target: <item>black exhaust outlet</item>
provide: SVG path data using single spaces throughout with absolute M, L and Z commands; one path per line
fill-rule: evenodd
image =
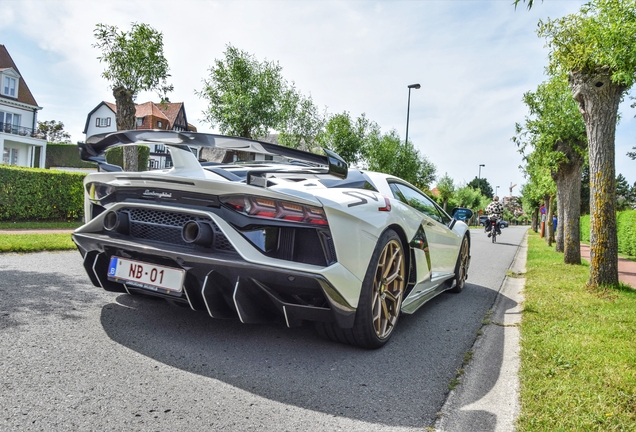
M 214 235 L 212 228 L 209 224 L 196 221 L 189 221 L 183 226 L 182 233 L 183 241 L 189 244 L 193 243 L 202 246 L 209 246 L 213 243 Z
M 104 229 L 108 231 L 113 231 L 117 232 L 121 234 L 129 234 L 129 218 L 127 213 L 122 212 L 108 211 L 104 217 L 103 222 Z

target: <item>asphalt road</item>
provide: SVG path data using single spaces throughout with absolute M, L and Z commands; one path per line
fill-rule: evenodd
M 416 314 L 402 317 L 390 343 L 381 350 L 367 351 L 322 340 L 311 327 L 293 328 L 271 325 L 244 325 L 237 321 L 212 320 L 208 315 L 152 298 L 109 293 L 92 286 L 84 272 L 78 252 L 23 254 L 0 254 L 0 430 L 213 430 L 392 431 L 418 429 L 433 425 L 448 393 L 448 386 L 474 343 L 483 318 L 493 302 L 527 228 L 511 227 L 504 230 L 497 244 L 492 244 L 480 230 L 473 230 L 472 259 L 467 286 L 461 294 L 442 294 L 421 308 Z M 502 349 L 494 349 L 492 362 L 501 362 Z

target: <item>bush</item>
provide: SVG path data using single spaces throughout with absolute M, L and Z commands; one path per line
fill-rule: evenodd
M 83 203 L 84 199 L 83 186 L 83 180 L 86 174 L 80 173 L 28 168 L 0 165 L 0 221 L 7 221 L 78 220 L 83 217 Z
M 636 210 L 625 210 L 627 211 L 618 212 L 616 216 L 617 220 L 618 251 L 623 254 L 632 256 L 636 256 Z M 590 239 L 590 215 L 585 215 L 581 217 L 580 224 L 581 241 L 584 242 L 589 243 Z
M 96 163 L 85 162 L 80 159 L 78 146 L 74 144 L 52 144 L 48 143 L 46 149 L 46 159 L 45 168 L 58 167 L 92 168 L 96 167 Z
M 618 248 L 621 253 L 632 256 L 636 256 L 636 210 L 628 210 L 617 213 Z
M 106 159 L 109 164 L 117 165 L 118 166 L 123 167 L 123 147 L 119 146 L 110 149 L 106 151 Z M 138 165 L 139 171 L 146 171 L 148 168 L 148 164 L 150 152 L 150 148 L 145 145 L 137 145 L 138 153 Z
M 589 214 L 581 216 L 580 221 L 580 238 L 581 242 L 589 243 L 590 239 L 590 215 Z

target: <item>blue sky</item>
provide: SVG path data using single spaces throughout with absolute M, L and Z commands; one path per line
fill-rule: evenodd
M 7 47 L 40 106 L 39 120 L 62 120 L 75 141 L 85 139 L 82 133 L 88 112 L 103 100 L 114 101 L 107 83 L 100 75 L 104 67 L 98 62 L 93 33 L 96 23 L 107 23 L 127 30 L 132 22 L 144 22 L 164 33 L 165 53 L 170 65 L 174 92 L 169 95 L 172 102 L 184 102 L 189 120 L 200 132 L 216 131 L 202 120 L 206 102 L 195 95 L 214 60 L 221 57 L 227 43 L 254 54 L 258 59 L 279 61 L 285 77 L 330 113 L 349 112 L 354 118 L 364 113 L 385 131 L 393 129 L 405 137 L 408 84 L 421 83 L 421 89 L 412 91 L 408 139 L 436 165 L 439 177 L 447 172 L 459 185 L 477 177 L 479 164 L 487 165 L 480 172 L 502 196 L 511 184 L 525 182 L 519 168 L 522 159 L 511 140 L 515 123 L 523 121 L 526 111 L 521 99 L 524 92 L 533 91 L 543 79 L 548 54 L 536 32 L 538 19 L 555 18 L 577 11 L 584 2 L 576 0 L 548 0 L 536 3 L 532 10 L 511 7 L 512 0 L 331 1 L 327 0 L 267 1 L 220 1 L 186 0 L 177 1 L 3 0 L 3 12 L 0 16 L 0 43 Z M 616 169 L 633 184 L 636 180 L 636 163 L 624 154 L 636 145 L 636 110 L 629 107 L 631 100 L 627 97 L 620 110 L 623 118 L 617 129 Z M 138 103 L 157 99 L 155 93 L 139 94 Z

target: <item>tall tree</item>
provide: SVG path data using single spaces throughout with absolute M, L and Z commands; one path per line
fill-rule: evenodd
M 367 148 L 368 156 L 367 162 L 369 170 L 382 172 L 396 176 L 401 178 L 424 190 L 428 190 L 431 184 L 435 179 L 436 167 L 409 142 L 403 142 L 396 131 L 392 129 L 389 133 L 372 135 Z
M 209 70 L 209 77 L 204 80 L 204 89 L 195 93 L 208 101 L 208 107 L 203 113 L 210 124 L 218 126 L 220 133 L 253 139 L 267 136 L 271 129 L 275 128 L 282 122 L 285 102 L 290 86 L 282 75 L 282 67 L 276 62 L 266 60 L 261 62 L 247 52 L 228 44 L 223 59 L 215 59 L 214 64 Z
M 625 177 L 621 174 L 618 174 L 616 181 L 617 208 L 618 211 L 626 210 L 631 208 L 632 203 L 632 192 L 629 184 Z
M 468 183 L 468 186 L 479 190 L 482 195 L 488 198 L 493 199 L 494 195 L 492 187 L 486 178 L 481 178 L 475 177 L 472 181 Z
M 50 143 L 70 143 L 70 134 L 65 131 L 63 122 L 59 121 L 52 120 L 48 121 L 38 121 L 38 130 L 37 128 L 38 135 L 45 139 Z
M 564 252 L 564 262 L 568 264 L 580 264 L 580 190 L 582 167 L 586 156 L 587 146 L 585 126 L 568 86 L 567 78 L 562 75 L 552 77 L 547 81 L 539 85 L 536 92 L 527 92 L 523 98 L 530 112 L 522 126 L 517 124 L 517 134 L 513 139 L 520 147 L 520 152 L 533 151 L 545 162 L 556 185 L 556 192 L 558 219 L 555 251 Z
M 356 119 L 353 119 L 347 111 L 342 113 L 331 115 L 325 125 L 324 129 L 316 138 L 316 142 L 320 145 L 337 153 L 350 165 L 360 164 L 364 164 L 368 156 L 368 149 L 372 147 L 371 142 L 379 140 L 381 135 L 380 128 L 376 123 L 368 119 L 364 113 Z
M 131 130 L 136 128 L 135 115 L 136 111 L 134 101 L 140 91 L 158 91 L 163 100 L 168 92 L 172 91 L 173 87 L 167 83 L 169 67 L 163 52 L 163 34 L 146 24 L 132 23 L 130 32 L 121 31 L 115 26 L 103 24 L 97 24 L 93 34 L 97 41 L 93 46 L 101 50 L 102 54 L 98 59 L 107 65 L 102 75 L 110 83 L 117 106 L 116 121 L 118 130 Z M 138 171 L 138 165 L 137 150 L 135 146 L 125 146 L 124 151 L 124 169 L 128 171 Z
M 279 143 L 288 147 L 297 148 L 302 150 L 318 152 L 319 148 L 317 146 L 316 139 L 324 127 L 326 120 L 326 112 L 320 112 L 318 107 L 314 104 L 311 97 L 305 97 L 293 87 L 287 90 L 283 98 L 281 117 L 279 124 L 277 127 L 280 133 L 278 139 Z
M 589 285 L 594 287 L 602 285 L 618 285 L 618 250 L 615 211 L 616 207 L 615 164 L 615 134 L 618 106 L 626 91 L 632 87 L 636 79 L 636 45 L 634 36 L 636 32 L 636 0 L 593 0 L 581 7 L 578 13 L 554 20 L 539 21 L 538 35 L 544 37 L 549 48 L 549 70 L 551 74 L 568 73 L 572 93 L 584 118 L 589 146 L 590 184 L 590 234 L 591 252 Z

